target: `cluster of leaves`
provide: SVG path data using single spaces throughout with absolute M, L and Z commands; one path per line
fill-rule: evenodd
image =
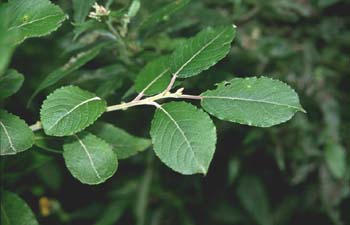
M 162 162 L 173 170 L 182 174 L 206 174 L 213 159 L 217 141 L 215 125 L 207 113 L 219 119 L 254 127 L 270 127 L 287 121 L 298 111 L 305 112 L 295 91 L 285 83 L 276 79 L 286 80 L 298 88 L 305 98 L 311 100 L 307 111 L 314 116 L 314 100 L 318 101 L 325 119 L 325 128 L 321 129 L 301 113 L 290 124 L 268 129 L 251 128 L 248 132 L 243 125 L 234 132 L 222 122 L 217 121 L 218 132 L 245 137 L 237 143 L 249 152 L 231 154 L 221 159 L 228 166 L 228 184 L 237 183 L 237 197 L 243 209 L 234 207 L 226 199 L 215 202 L 216 212 L 209 215 L 209 220 L 216 224 L 250 223 L 265 224 L 282 224 L 290 218 L 299 203 L 294 196 L 286 197 L 278 203 L 276 212 L 272 213 L 264 181 L 256 175 L 265 177 L 269 174 L 252 173 L 244 169 L 244 158 L 254 157 L 256 146 L 273 149 L 272 155 L 280 172 L 285 174 L 292 186 L 305 183 L 314 171 L 319 171 L 322 193 L 307 204 L 313 206 L 320 198 L 324 204 L 324 211 L 335 224 L 342 224 L 342 216 L 337 207 L 349 194 L 346 155 L 340 124 L 341 114 L 331 88 L 323 85 L 329 75 L 346 71 L 346 60 L 337 60 L 335 67 L 331 58 L 342 48 L 349 31 L 339 38 L 339 45 L 323 53 L 317 63 L 313 62 L 317 46 L 328 42 L 326 35 L 319 40 L 300 39 L 307 32 L 311 32 L 307 25 L 291 35 L 288 29 L 280 29 L 280 37 L 290 35 L 289 39 L 272 36 L 263 37 L 261 29 L 267 23 L 281 19 L 282 26 L 297 24 L 299 19 L 315 16 L 313 10 L 323 10 L 338 1 L 318 1 L 314 3 L 291 3 L 287 1 L 212 1 L 194 2 L 179 0 L 165 4 L 161 1 L 146 1 L 116 2 L 109 0 L 102 6 L 90 1 L 72 0 L 73 21 L 63 12 L 70 13 L 70 7 L 62 3 L 62 9 L 48 0 L 12 0 L 0 6 L 0 29 L 0 50 L 4 53 L 0 63 L 0 96 L 8 110 L 0 109 L 0 146 L 3 177 L 8 191 L 25 174 L 33 172 L 54 192 L 62 191 L 62 169 L 54 153 L 62 154 L 65 165 L 73 177 L 85 184 L 99 184 L 111 178 L 117 170 L 118 160 L 127 159 L 131 165 L 146 167 L 144 176 L 122 171 L 116 176 L 116 191 L 108 193 L 110 205 L 92 205 L 96 209 L 82 209 L 71 215 L 64 211 L 59 201 L 53 199 L 44 204 L 45 198 L 40 199 L 41 215 L 56 215 L 62 223 L 67 223 L 101 214 L 97 224 L 114 224 L 134 202 L 136 223 L 141 225 L 153 221 L 160 224 L 170 211 L 176 209 L 183 217 L 170 219 L 170 224 L 180 223 L 194 224 L 184 205 L 192 195 L 177 200 L 176 192 L 190 188 L 202 192 L 190 184 L 177 190 L 169 190 L 166 174 L 156 173 L 152 150 L 145 154 L 136 154 L 151 148 Z M 25 76 L 14 69 L 7 69 L 13 50 L 24 51 L 29 40 L 21 44 L 27 38 L 45 36 L 61 27 L 48 44 L 52 45 L 52 54 L 42 43 L 38 48 L 53 56 L 44 67 L 46 58 L 34 72 L 46 74 L 43 79 L 26 80 L 20 91 Z M 16 194 L 6 191 L 2 193 L 1 224 L 37 224 L 35 217 L 26 204 Z M 150 139 L 133 136 L 115 125 L 141 130 L 145 123 L 143 113 L 147 119 L 154 113 L 147 108 L 142 111 L 133 111 L 132 106 L 156 106 L 150 128 Z M 33 114 L 27 119 L 35 125 L 27 126 L 19 110 L 12 110 L 13 96 L 31 96 L 19 101 Z M 17 63 L 16 54 L 9 68 L 17 68 L 27 76 L 33 72 L 29 65 Z M 239 74 L 282 74 L 273 78 L 263 77 L 232 77 L 232 72 Z M 236 35 L 236 26 L 232 26 L 233 21 L 242 27 L 236 48 L 231 49 L 231 43 Z M 25 158 L 30 167 L 11 173 L 11 168 Z M 149 195 L 153 195 L 162 203 L 153 209 L 147 210 Z M 64 65 L 58 66 L 51 62 L 57 55 L 56 49 L 63 51 Z M 305 197 L 313 198 L 314 185 L 307 185 Z M 185 103 L 184 99 L 199 101 L 203 110 L 193 104 Z M 35 192 L 41 197 L 46 192 L 41 185 Z M 202 205 L 200 196 L 193 196 L 197 205 Z M 334 25 L 321 23 L 320 30 Z M 138 134 L 147 136 L 148 127 Z M 319 77 L 316 83 L 312 76 L 315 72 Z M 336 200 L 329 200 L 336 190 Z M 252 22 L 257 15 L 263 19 Z M 219 66 L 212 67 L 224 58 Z M 242 217 L 242 210 L 249 214 Z M 345 29 L 345 23 L 337 29 Z

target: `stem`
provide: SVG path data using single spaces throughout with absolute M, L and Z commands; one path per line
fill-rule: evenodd
M 142 105 L 151 105 L 155 106 L 159 108 L 160 106 L 156 101 L 164 99 L 172 98 L 175 99 L 187 99 L 200 100 L 204 98 L 202 96 L 190 95 L 182 94 L 183 90 L 183 88 L 179 88 L 176 92 L 172 93 L 168 91 L 165 91 L 157 95 L 142 99 L 138 100 L 139 99 L 135 99 L 130 102 L 125 103 L 125 102 L 116 105 L 108 106 L 106 112 L 108 112 L 120 110 L 125 110 L 131 107 Z M 36 131 L 42 129 L 42 125 L 40 121 L 39 121 L 29 127 L 33 130 L 31 131 Z M 176 78 L 174 75 L 175 79 L 171 80 L 175 80 Z
M 127 47 L 125 43 L 122 38 L 118 32 L 113 26 L 110 20 L 108 20 L 105 22 L 108 28 L 112 33 L 115 37 L 117 41 L 118 44 L 121 48 L 122 57 L 125 59 L 126 63 L 128 63 L 129 64 L 130 62 L 128 54 Z
M 38 130 L 42 129 L 42 125 L 40 121 L 37 121 L 36 123 L 30 126 L 30 128 L 33 132 Z
M 165 92 L 170 92 L 170 91 L 172 88 L 174 84 L 177 77 L 175 73 L 172 77 L 172 78 L 168 86 L 164 92 L 167 93 Z
M 140 92 L 132 101 L 137 101 L 141 99 L 144 95 L 144 92 Z

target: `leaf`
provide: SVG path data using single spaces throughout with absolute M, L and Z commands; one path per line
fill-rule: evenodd
M 172 102 L 160 106 L 156 111 L 151 127 L 151 135 L 155 153 L 167 166 L 180 173 L 185 174 L 190 174 L 201 173 L 206 174 L 215 151 L 216 137 L 216 130 L 214 125 L 210 118 L 206 113 L 190 104 L 183 102 Z
M 263 225 L 268 225 L 272 224 L 271 217 L 270 208 L 266 191 L 264 185 L 261 180 L 256 177 L 245 176 L 239 180 L 237 190 L 237 194 L 240 201 L 244 208 L 248 211 L 258 224 Z
M 17 36 L 17 32 L 13 31 L 8 31 L 8 25 L 10 20 L 9 15 L 9 11 L 5 4 L 1 5 L 0 6 L 0 50 L 1 54 L 0 61 L 0 76 L 4 74 L 3 73 L 6 69 L 12 55 L 13 51 L 15 47 L 12 42 Z
M 127 158 L 147 149 L 151 145 L 151 141 L 148 139 L 138 137 L 131 135 L 123 130 L 111 124 L 101 122 L 97 122 L 91 129 L 91 132 L 104 140 L 108 143 L 113 147 L 113 151 L 117 154 L 118 159 L 123 159 Z
M 169 57 L 165 56 L 166 57 L 161 57 L 148 63 L 139 73 L 135 82 L 135 87 L 136 91 L 140 93 L 144 93 L 146 95 L 151 95 L 159 93 L 165 89 L 168 85 L 171 79 L 171 77 L 169 65 Z
M 185 78 L 194 76 L 216 64 L 220 60 L 226 56 L 230 52 L 231 43 L 234 37 L 235 33 L 235 26 L 223 26 L 225 27 L 213 28 L 208 28 L 204 30 L 199 33 L 194 37 L 187 40 L 184 44 L 179 46 L 172 55 L 171 62 L 171 72 L 175 75 L 180 78 Z
M 73 6 L 74 16 L 73 16 L 75 23 L 79 24 L 84 22 L 95 0 L 72 0 Z
M 139 0 L 133 0 L 128 10 L 127 15 L 130 18 L 132 18 L 136 16 L 140 8 L 141 4 Z
M 67 143 L 63 146 L 64 150 L 63 156 L 67 167 L 73 176 L 83 183 L 92 185 L 101 183 L 105 181 L 112 176 L 113 176 L 117 169 L 118 163 L 116 154 L 112 151 L 112 147 L 104 141 L 97 137 L 87 132 L 83 132 L 74 136 L 71 141 Z
M 18 117 L 5 111 L 0 109 L 0 155 L 12 155 L 24 151 L 28 149 L 33 145 L 34 141 L 34 135 L 32 131 L 24 121 Z
M 63 66 L 49 74 L 39 85 L 38 87 L 32 95 L 29 100 L 28 104 L 31 104 L 30 103 L 35 96 L 41 91 L 48 87 L 49 87 L 53 85 L 62 79 L 66 76 L 77 70 L 96 57 L 99 53 L 103 45 L 99 45 L 85 52 L 80 53 L 77 55 L 73 57 Z
M 146 18 L 142 23 L 140 27 L 140 30 L 144 30 L 149 28 L 153 26 L 162 21 L 169 19 L 169 17 L 175 13 L 180 10 L 187 5 L 190 1 L 191 0 L 175 0 L 177 1 L 172 1 L 172 2 L 158 9 Z
M 340 179 L 344 177 L 345 176 L 346 168 L 346 152 L 344 148 L 340 145 L 336 144 L 328 144 L 325 150 L 324 155 L 326 162 L 331 173 L 335 178 Z
M 120 220 L 128 206 L 129 206 L 128 202 L 129 201 L 124 199 L 118 198 L 119 199 L 115 201 L 106 206 L 103 212 L 97 221 L 94 225 L 113 225 L 117 223 Z
M 82 130 L 92 124 L 106 109 L 106 102 L 92 93 L 81 89 L 75 86 L 66 86 L 56 90 L 46 98 L 42 106 L 40 114 L 43 127 L 44 130 L 47 135 L 58 136 L 69 136 Z
M 38 37 L 42 36 L 47 35 L 56 30 L 60 27 L 62 23 L 65 19 L 65 15 L 61 9 L 47 0 L 10 0 L 8 4 L 8 8 L 10 12 L 11 21 L 9 25 L 9 31 L 15 31 L 19 33 L 17 39 L 13 40 L 16 45 L 22 42 L 26 39 L 32 37 Z
M 1 76 L 0 77 L 0 100 L 3 99 L 4 99 L 12 95 L 18 91 L 22 85 L 22 84 L 24 80 L 24 76 L 13 69 L 11 69 L 7 71 L 5 75 Z
M 1 224 L 4 225 L 38 225 L 38 223 L 31 209 L 17 194 L 10 192 L 6 191 L 2 191 L 1 196 Z
M 305 112 L 299 102 L 298 96 L 292 88 L 280 81 L 264 77 L 253 77 L 251 78 L 235 78 L 230 81 L 219 84 L 215 90 L 210 90 L 202 94 L 203 100 L 202 98 L 201 105 L 206 111 L 220 119 L 247 125 L 261 127 L 269 127 L 287 121 L 298 111 Z

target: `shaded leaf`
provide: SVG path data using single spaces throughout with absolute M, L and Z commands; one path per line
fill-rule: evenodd
M 165 89 L 168 85 L 171 79 L 170 73 L 169 62 L 169 57 L 165 56 L 152 61 L 145 66 L 139 73 L 135 82 L 135 87 L 136 91 L 140 93 L 144 93 L 146 95 L 151 95 L 159 93 Z
M 12 95 L 18 91 L 22 85 L 24 80 L 24 76 L 13 69 L 9 69 L 3 76 L 0 76 L 0 100 L 8 97 Z
M 324 155 L 326 162 L 331 173 L 335 178 L 340 179 L 344 177 L 345 176 L 346 168 L 346 152 L 344 148 L 340 145 L 336 144 L 328 144 L 325 150 Z
M 96 1 L 94 0 L 72 0 L 73 5 L 74 17 L 73 15 L 74 21 L 74 22 L 78 24 L 84 22 L 92 6 L 92 4 Z
M 4 225 L 38 225 L 38 223 L 32 211 L 25 201 L 24 201 L 17 195 L 11 192 L 5 191 L 4 190 L 1 194 L 1 224 Z
M 206 113 L 192 105 L 184 102 L 172 102 L 160 106 L 156 111 L 151 127 L 151 135 L 155 153 L 167 166 L 180 173 L 185 174 L 190 174 L 201 173 L 206 174 L 215 151 L 216 137 L 216 130 L 214 125 L 210 118 Z
M 56 90 L 46 98 L 41 108 L 40 115 L 44 131 L 47 135 L 60 136 L 69 136 L 82 130 L 92 124 L 106 109 L 106 102 L 94 94 L 74 86 L 66 86 Z
M 151 145 L 151 141 L 148 139 L 138 137 L 131 135 L 125 131 L 111 124 L 106 123 L 102 122 L 98 122 L 91 128 L 91 132 L 104 140 L 108 143 L 113 147 L 113 151 L 117 154 L 118 159 L 123 159 L 127 158 L 147 149 Z
M 291 88 L 283 82 L 264 77 L 257 78 L 253 77 L 251 78 L 235 78 L 230 81 L 219 84 L 215 90 L 209 90 L 202 94 L 203 98 L 201 102 L 202 106 L 206 111 L 220 119 L 247 125 L 261 127 L 267 127 L 282 123 L 288 120 L 298 111 L 305 112 L 299 102 L 298 94 Z
M 0 19 L 1 17 L 0 24 L 0 50 L 1 54 L 0 61 L 0 76 L 4 74 L 3 73 L 6 69 L 12 55 L 13 49 L 14 51 L 15 46 L 12 41 L 17 38 L 18 32 L 14 31 L 8 31 L 9 21 L 10 20 L 9 11 L 7 7 L 5 7 L 5 3 L 4 5 L 0 5 Z
M 18 37 L 14 40 L 13 40 L 16 44 L 20 43 L 26 39 L 32 37 L 38 37 L 42 36 L 47 35 L 59 28 L 65 19 L 65 15 L 61 9 L 57 6 L 53 4 L 48 0 L 10 0 L 8 4 L 8 10 L 9 8 L 11 18 L 9 26 L 9 31 L 15 31 L 19 33 Z
M 67 167 L 73 176 L 83 183 L 92 185 L 101 183 L 105 181 L 112 176 L 116 172 L 118 165 L 117 156 L 112 150 L 111 146 L 101 139 L 87 132 L 82 132 L 84 133 L 77 134 L 72 137 L 72 140 L 64 145 L 64 152 L 63 154 L 65 161 Z
M 231 45 L 231 43 L 235 35 L 235 27 L 231 26 L 223 26 L 225 27 L 213 28 L 208 28 L 204 30 L 199 33 L 194 37 L 187 40 L 184 44 L 179 46 L 172 55 L 171 60 L 171 73 L 178 77 L 183 78 L 194 76 L 216 64 L 220 60 L 226 56 L 229 52 Z
M 32 131 L 24 121 L 18 117 L 5 111 L 0 109 L 0 155 L 12 155 L 24 151 L 28 149 L 33 145 L 34 141 L 34 135 Z
M 270 209 L 269 205 L 268 198 L 265 188 L 261 180 L 256 177 L 245 176 L 239 180 L 237 190 L 237 194 L 240 201 L 243 206 L 251 215 L 258 224 L 263 225 L 271 225 L 271 218 Z
M 49 74 L 38 86 L 34 93 L 33 94 L 30 98 L 28 104 L 30 104 L 30 103 L 35 96 L 42 90 L 55 84 L 62 79 L 76 70 L 83 66 L 88 62 L 95 58 L 99 53 L 101 49 L 102 45 L 99 45 L 87 51 L 80 53 L 73 57 L 63 66 Z
M 175 0 L 177 1 L 172 1 L 172 2 L 158 9 L 148 16 L 142 23 L 140 27 L 140 30 L 144 30 L 149 28 L 154 25 L 162 21 L 169 19 L 170 16 L 180 10 L 187 5 L 190 1 L 191 0 Z

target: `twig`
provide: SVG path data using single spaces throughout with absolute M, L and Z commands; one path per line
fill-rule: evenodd
M 33 132 L 38 130 L 42 129 L 42 125 L 40 121 L 37 121 L 36 123 L 30 126 L 30 128 Z
M 164 92 L 164 93 L 169 92 L 170 92 L 170 91 L 172 88 L 175 82 L 177 77 L 175 73 L 172 77 L 172 78 L 168 86 Z

